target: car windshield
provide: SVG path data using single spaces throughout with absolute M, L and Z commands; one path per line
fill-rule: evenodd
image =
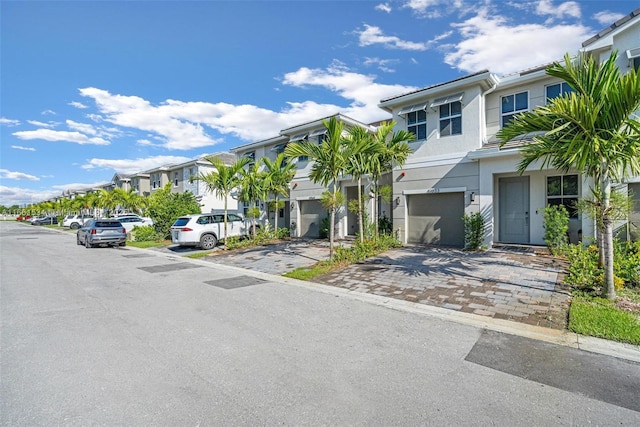
M 177 226 L 180 227 L 184 226 L 189 222 L 189 218 L 178 218 L 173 225 L 173 226 Z
M 118 221 L 119 222 L 113 221 L 98 221 L 95 223 L 95 227 L 110 228 L 122 227 L 121 223 Z

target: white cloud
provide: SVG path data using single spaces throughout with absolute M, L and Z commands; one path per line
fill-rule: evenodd
M 31 151 L 36 151 L 36 149 L 31 147 L 27 147 L 16 145 L 12 145 L 11 148 L 18 149 L 18 150 Z
M 58 114 L 54 111 L 50 109 L 49 109 L 42 111 L 41 114 L 44 115 L 54 115 Z
M 618 13 L 607 11 L 602 11 L 594 14 L 593 18 L 598 21 L 600 25 L 607 26 L 611 25 L 626 15 Z
M 85 109 L 89 108 L 89 107 L 80 102 L 76 101 L 71 101 L 73 102 L 69 102 L 68 105 L 72 106 L 79 109 Z
M 556 19 L 562 19 L 566 16 L 574 18 L 581 18 L 581 12 L 580 5 L 574 1 L 568 1 L 555 6 L 551 0 L 540 0 L 537 5 L 536 10 L 536 14 L 541 15 L 549 15 Z
M 380 11 L 388 13 L 390 13 L 392 10 L 391 5 L 390 7 L 389 3 L 383 3 L 376 5 L 374 9 Z
M 219 140 L 208 134 L 206 129 L 212 129 L 223 135 L 230 134 L 244 140 L 258 140 L 274 136 L 287 127 L 341 112 L 361 121 L 375 121 L 388 116 L 376 106 L 381 98 L 414 89 L 399 85 L 382 85 L 374 82 L 374 77 L 351 72 L 339 63 L 335 63 L 325 69 L 315 69 L 301 68 L 284 76 L 282 84 L 299 87 L 312 86 L 324 87 L 350 101 L 350 106 L 320 104 L 312 101 L 288 102 L 286 107 L 277 112 L 252 105 L 235 105 L 224 103 L 190 102 L 168 100 L 156 105 L 140 97 L 112 94 L 105 90 L 94 88 L 80 89 L 80 94 L 95 101 L 101 120 L 119 126 L 147 132 L 146 138 L 138 138 L 138 145 L 153 145 L 175 150 L 184 150 L 215 145 Z
M 71 191 L 78 190 L 94 188 L 100 187 L 108 183 L 108 181 L 98 181 L 100 182 L 88 183 L 73 183 L 54 185 L 51 187 L 58 190 L 61 192 Z
M 562 58 L 566 52 L 572 53 L 586 39 L 591 35 L 591 29 L 580 24 L 547 26 L 535 24 L 510 25 L 506 18 L 490 13 L 485 9 L 481 9 L 477 15 L 461 23 L 452 24 L 463 38 L 458 44 L 444 46 L 446 63 L 458 69 L 468 72 L 474 72 L 487 68 L 499 74 L 505 74 L 548 63 Z
M 328 89 L 342 97 L 352 101 L 351 106 L 346 108 L 338 108 L 326 115 L 341 112 L 355 119 L 365 122 L 371 122 L 385 118 L 386 114 L 377 106 L 380 100 L 395 95 L 415 90 L 416 87 L 400 85 L 382 85 L 374 82 L 374 77 L 352 72 L 340 63 L 336 62 L 326 69 L 311 69 L 304 67 L 294 72 L 287 73 L 283 83 L 297 87 L 318 86 Z M 309 119 L 317 119 L 323 115 L 317 115 Z
M 364 65 L 369 66 L 375 66 L 382 71 L 389 73 L 396 72 L 390 65 L 400 62 L 398 60 L 392 59 L 371 58 L 367 57 L 364 61 Z
M 404 3 L 402 7 L 410 9 L 413 13 L 419 17 L 430 18 L 439 18 L 452 13 L 461 11 L 466 13 L 468 11 L 478 7 L 478 1 L 471 2 L 471 4 L 466 4 L 464 0 L 409 0 Z M 484 0 L 485 3 L 488 0 Z
M 10 119 L 2 117 L 0 117 L 0 125 L 3 125 L 8 127 L 12 127 L 20 125 L 20 121 L 18 120 Z
M 40 139 L 55 142 L 59 141 L 76 143 L 83 145 L 108 145 L 111 143 L 99 137 L 94 137 L 90 138 L 80 132 L 56 131 L 48 129 L 37 129 L 39 130 L 14 132 L 13 135 L 23 140 L 29 140 Z
M 379 27 L 365 24 L 365 30 L 355 32 L 359 35 L 359 45 L 364 47 L 365 46 L 380 44 L 388 48 L 417 51 L 424 51 L 428 49 L 428 43 L 406 41 L 394 36 L 386 36 Z
M 80 166 L 84 169 L 89 170 L 98 168 L 105 169 L 112 169 L 117 173 L 130 174 L 139 172 L 170 164 L 176 164 L 188 161 L 191 158 L 178 156 L 154 156 L 154 157 L 131 159 L 104 159 L 94 158 L 89 160 L 87 164 Z
M 96 129 L 91 125 L 77 122 L 70 120 L 66 120 L 66 123 L 69 128 L 76 131 L 83 133 L 83 134 L 96 135 L 97 133 Z
M 47 128 L 52 128 L 58 125 L 58 123 L 53 121 L 48 122 L 44 122 L 35 120 L 27 120 L 27 124 L 28 123 L 35 126 Z
M 0 179 L 26 180 L 35 181 L 39 181 L 38 177 L 28 174 L 20 172 L 12 171 L 5 169 L 0 169 Z
M 20 206 L 33 204 L 41 201 L 48 200 L 60 195 L 60 192 L 56 190 L 37 191 L 32 189 L 15 187 L 0 186 L 0 205 L 6 206 L 8 207 L 16 205 Z

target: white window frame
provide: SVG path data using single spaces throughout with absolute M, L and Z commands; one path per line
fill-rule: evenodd
M 426 140 L 428 136 L 427 131 L 427 114 L 426 110 L 422 109 L 417 110 L 408 112 L 406 115 L 407 131 L 413 133 L 416 139 L 414 141 Z M 424 128 L 424 138 L 419 138 L 420 129 Z M 419 113 L 424 113 L 424 120 L 420 120 Z M 415 118 L 415 122 L 411 122 L 412 114 Z M 415 131 L 410 130 L 414 127 Z
M 174 173 L 174 187 L 178 187 L 179 181 L 178 173 L 176 170 Z
M 439 133 L 440 137 L 447 136 L 462 135 L 462 109 L 463 107 L 461 101 L 457 100 L 450 103 L 443 104 L 439 105 Z M 459 119 L 460 125 L 459 132 L 454 133 L 452 124 L 455 119 Z M 451 113 L 453 104 L 460 104 L 459 113 Z M 444 129 L 449 131 L 443 132 L 443 122 L 447 122 L 449 124 Z M 443 111 L 446 106 L 448 113 L 443 116 Z
M 500 114 L 501 112 L 500 119 L 501 128 L 505 126 L 505 118 L 508 117 L 512 118 L 519 113 L 529 111 L 530 100 L 529 97 L 529 90 L 520 92 L 512 93 L 507 95 L 501 96 L 500 101 Z M 503 109 L 504 99 L 509 97 L 513 97 L 513 103 L 514 109 L 505 113 Z M 522 94 L 526 94 L 526 98 L 527 102 L 526 108 L 522 108 L 518 109 L 516 100 L 517 96 Z
M 575 92 L 574 90 L 568 83 L 564 82 L 557 82 L 559 83 L 550 84 L 545 86 L 545 99 L 548 104 L 551 100 L 557 98 L 555 97 L 551 98 L 548 94 L 549 88 L 557 86 L 560 86 L 560 90 L 558 96 L 556 97 L 561 97 L 569 93 Z

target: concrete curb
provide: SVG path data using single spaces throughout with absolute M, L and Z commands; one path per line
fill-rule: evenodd
M 318 292 L 345 297 L 386 308 L 428 316 L 477 328 L 495 331 L 560 345 L 640 363 L 640 346 L 622 343 L 581 335 L 571 332 L 530 325 L 468 313 L 407 301 L 344 289 L 327 285 L 304 281 L 285 277 L 197 259 L 127 246 L 128 249 L 138 250 L 172 259 L 178 259 L 196 263 L 203 266 L 214 267 L 228 271 L 263 279 L 267 281 L 296 286 Z

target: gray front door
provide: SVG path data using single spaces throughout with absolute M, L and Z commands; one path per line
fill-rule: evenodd
M 529 177 L 499 178 L 499 240 L 503 243 L 513 243 L 526 244 L 530 243 L 529 222 Z

